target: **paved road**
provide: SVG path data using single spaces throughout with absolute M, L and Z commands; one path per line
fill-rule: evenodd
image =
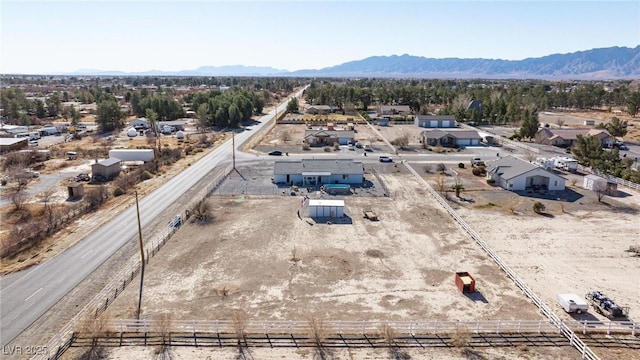
M 72 247 L 52 259 L 23 272 L 0 279 L 0 346 L 6 345 L 42 315 L 129 240 L 137 234 L 136 208 L 132 206 Z M 180 198 L 186 191 L 217 166 L 223 163 L 228 164 L 232 154 L 232 143 L 228 141 L 194 164 L 140 201 L 141 222 L 143 227 L 156 217 L 166 208 Z M 260 123 L 253 126 L 253 131 L 246 131 L 235 136 L 235 141 L 238 145 L 245 141 L 274 117 L 274 111 L 260 118 Z M 285 111 L 287 100 L 278 106 L 278 111 Z

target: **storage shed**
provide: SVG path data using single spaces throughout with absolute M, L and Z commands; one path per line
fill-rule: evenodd
M 455 276 L 455 283 L 459 290 L 463 293 L 471 293 L 475 292 L 475 279 L 467 272 L 457 272 Z
M 617 191 L 617 184 L 615 181 L 606 179 L 595 175 L 585 175 L 583 182 L 583 188 L 597 192 L 603 192 L 608 195 L 616 195 Z
M 74 184 L 70 184 L 67 186 L 68 190 L 68 197 L 71 198 L 81 198 L 84 194 L 84 188 L 83 184 L 79 183 L 72 183 Z
M 102 179 L 110 180 L 111 179 L 118 175 L 121 169 L 120 164 L 121 160 L 117 158 L 111 157 L 110 158 L 102 160 L 92 165 L 92 174 L 94 181 L 100 181 L 102 177 Z
M 309 216 L 313 218 L 340 218 L 344 217 L 344 200 L 323 200 L 313 199 L 309 201 L 308 207 L 309 211 Z

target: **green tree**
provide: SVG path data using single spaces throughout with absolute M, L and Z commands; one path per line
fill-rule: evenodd
M 61 100 L 60 93 L 58 92 L 54 92 L 54 93 L 47 97 L 46 100 L 47 110 L 49 114 L 49 116 L 54 117 L 58 116 L 60 112 L 61 108 Z
M 627 133 L 627 121 L 622 121 L 617 117 L 612 117 L 611 121 L 607 123 L 600 123 L 595 127 L 602 129 L 606 129 L 612 136 L 617 137 L 624 137 Z
M 537 112 L 531 113 L 527 108 L 524 113 L 524 118 L 523 123 L 519 131 L 519 135 L 523 138 L 528 138 L 529 140 L 534 137 L 537 132 L 539 128 L 539 122 Z
M 110 100 L 105 100 L 99 103 L 97 109 L 97 121 L 100 127 L 101 131 L 107 132 L 122 128 L 124 124 L 123 123 L 123 115 L 120 110 L 120 106 L 114 98 Z
M 286 109 L 287 113 L 293 113 L 298 111 L 299 110 L 299 106 L 297 98 L 293 97 L 288 103 Z
M 46 109 L 44 103 L 39 99 L 34 100 L 36 116 L 41 119 L 42 119 L 46 117 Z
M 68 115 L 71 119 L 71 123 L 72 125 L 76 125 L 78 124 L 81 117 L 80 113 L 76 110 L 74 105 L 72 105 L 70 106 Z
M 196 113 L 197 121 L 196 126 L 198 130 L 203 131 L 208 127 L 210 116 L 209 111 L 209 107 L 207 103 L 203 103 L 198 106 Z
M 637 91 L 630 94 L 627 100 L 627 109 L 629 113 L 631 116 L 635 116 L 640 110 L 640 90 Z

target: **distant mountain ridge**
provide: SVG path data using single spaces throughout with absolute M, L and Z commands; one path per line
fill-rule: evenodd
M 297 76 L 367 77 L 406 77 L 429 78 L 507 78 L 522 79 L 526 78 L 547 79 L 636 79 L 640 78 L 640 45 L 634 48 L 620 47 L 603 48 L 564 54 L 555 54 L 537 58 L 529 58 L 522 60 L 476 59 L 447 58 L 441 59 L 427 58 L 408 55 L 376 56 L 318 70 L 302 70 L 291 73 Z
M 65 75 L 150 76 L 288 76 L 311 77 L 391 77 L 414 78 L 476 78 L 499 79 L 563 79 L 586 80 L 613 79 L 640 79 L 640 45 L 634 48 L 622 47 L 601 48 L 564 54 L 556 54 L 535 58 L 529 58 L 521 60 L 510 60 L 471 58 L 428 58 L 409 55 L 375 56 L 316 70 L 310 69 L 290 72 L 269 67 L 245 66 L 241 65 L 216 67 L 212 66 L 204 66 L 194 70 L 185 70 L 172 72 L 160 71 L 135 72 L 129 73 L 117 71 L 81 70 Z

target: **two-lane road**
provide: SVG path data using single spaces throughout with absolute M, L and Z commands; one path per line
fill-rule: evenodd
M 137 223 L 135 207 L 131 206 L 78 243 L 57 256 L 28 270 L 0 279 L 0 346 L 6 345 L 29 326 L 84 279 L 128 241 L 137 234 Z M 232 156 L 232 141 L 228 141 L 216 149 L 140 201 L 141 222 L 143 227 L 149 223 L 218 165 L 229 162 Z M 236 145 L 246 141 L 257 131 L 275 117 L 275 110 L 260 118 L 260 123 L 254 126 L 252 131 L 246 131 L 235 136 Z M 278 112 L 285 111 L 287 100 L 278 106 Z

